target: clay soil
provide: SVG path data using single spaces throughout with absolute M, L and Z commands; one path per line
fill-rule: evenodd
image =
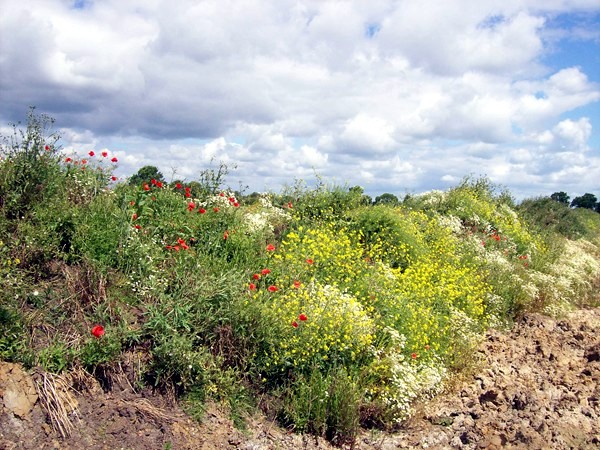
M 489 331 L 476 356 L 480 362 L 475 370 L 469 371 L 442 396 L 418 406 L 415 416 L 394 433 L 364 430 L 353 445 L 358 449 L 491 449 L 504 448 L 527 449 L 600 449 L 600 308 L 575 311 L 566 318 L 557 320 L 536 314 L 525 315 L 510 332 Z M 108 391 L 85 379 L 69 378 L 71 396 L 64 394 L 61 400 L 68 405 L 69 424 L 64 425 L 68 437 L 64 437 L 53 426 L 47 411 L 35 394 L 35 384 L 43 381 L 39 374 L 32 377 L 15 365 L 0 362 L 0 449 L 253 449 L 332 449 L 324 439 L 292 434 L 260 415 L 248 417 L 246 431 L 236 429 L 226 415 L 213 406 L 209 406 L 201 422 L 196 422 L 162 396 L 146 392 L 137 392 L 129 386 L 117 383 Z

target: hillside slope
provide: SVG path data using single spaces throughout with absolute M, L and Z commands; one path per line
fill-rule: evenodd
M 545 449 L 597 448 L 600 441 L 600 308 L 575 311 L 566 318 L 557 320 L 537 314 L 525 315 L 510 332 L 489 331 L 478 351 L 480 369 L 467 376 L 449 392 L 419 407 L 418 413 L 395 433 L 363 432 L 354 447 L 362 449 L 423 448 L 451 449 L 508 448 Z M 201 423 L 194 422 L 176 406 L 170 406 L 166 398 L 146 392 L 135 393 L 129 386 L 116 384 L 106 393 L 99 386 L 75 380 L 77 412 L 70 414 L 73 426 L 70 436 L 63 439 L 49 424 L 48 417 L 38 400 L 30 413 L 17 417 L 7 406 L 18 387 L 31 386 L 32 382 L 28 375 L 21 376 L 15 365 L 0 363 L 0 392 L 5 398 L 0 420 L 0 449 L 290 449 L 294 448 L 327 449 L 331 445 L 321 439 L 288 433 L 263 416 L 247 418 L 247 431 L 240 431 L 215 408 L 209 408 Z

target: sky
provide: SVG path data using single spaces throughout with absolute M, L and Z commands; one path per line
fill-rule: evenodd
M 400 196 L 456 186 L 465 176 L 486 176 L 493 183 L 508 189 L 517 200 L 564 191 L 572 198 L 590 191 L 600 198 L 600 0 L 161 0 L 0 0 L 0 133 L 10 134 L 9 123 L 25 122 L 29 106 L 54 118 L 64 151 L 81 155 L 106 150 L 120 159 L 116 174 L 124 178 L 146 165 L 156 165 L 167 179 L 197 180 L 201 171 L 224 163 L 229 167 L 228 184 L 235 189 L 277 192 L 301 179 L 311 186 L 319 178 L 335 186 L 361 186 L 372 197 L 387 192 Z

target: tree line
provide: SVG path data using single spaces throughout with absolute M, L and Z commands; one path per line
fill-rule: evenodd
M 593 210 L 600 213 L 600 203 L 595 195 L 590 193 L 585 193 L 584 195 L 576 197 L 570 202 L 570 196 L 566 192 L 560 191 L 562 192 L 556 192 L 551 195 L 550 198 L 560 203 L 562 203 L 574 208 L 583 208 Z

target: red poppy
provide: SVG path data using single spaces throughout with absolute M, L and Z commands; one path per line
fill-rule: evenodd
M 81 164 L 87 164 L 87 160 L 85 159 L 84 158 L 81 162 Z
M 143 188 L 145 191 L 149 191 L 150 189 L 149 185 L 145 183 L 143 186 Z
M 141 228 L 142 227 L 138 224 L 136 224 L 135 227 L 137 230 L 140 230 Z
M 65 163 L 66 162 L 68 163 L 72 161 L 72 158 L 68 157 L 65 159 Z
M 227 229 L 223 234 L 224 241 L 225 240 L 227 240 L 229 236 L 229 233 Z
M 424 347 L 427 352 L 430 348 L 430 345 L 425 345 L 425 347 Z
M 278 291 L 278 288 L 276 286 L 272 285 L 268 287 L 268 289 L 270 292 L 274 292 Z
M 105 151 L 101 151 L 103 152 L 101 153 L 102 157 L 107 157 L 108 155 L 109 154 Z
M 259 280 L 261 276 L 260 274 L 253 274 L 252 278 L 255 280 Z
M 88 155 L 91 157 L 95 156 L 95 152 L 93 151 L 89 151 Z
M 175 245 L 174 247 L 173 245 L 173 249 L 178 252 L 180 251 L 180 247 L 179 245 Z
M 112 176 L 111 179 L 113 181 L 117 181 L 117 177 L 116 176 Z
M 306 263 L 310 265 L 312 265 L 314 261 L 313 260 L 309 258 L 310 259 L 306 259 Z
M 235 203 L 236 201 L 237 200 L 233 197 L 229 197 L 228 200 L 230 203 Z
M 92 328 L 91 332 L 94 337 L 98 338 L 102 337 L 105 333 L 105 329 L 100 325 L 97 325 Z
M 249 286 L 249 290 L 253 291 L 256 290 L 256 285 L 254 283 L 250 283 Z
M 176 183 L 176 184 L 175 188 L 179 190 L 180 189 L 182 189 L 182 187 L 181 183 Z
M 290 209 L 294 208 L 293 207 L 292 202 L 288 202 L 287 207 Z
M 270 244 L 268 244 L 266 248 L 267 251 L 274 251 L 276 249 L 274 245 Z
M 167 245 L 166 244 L 165 249 L 169 250 L 173 248 L 172 247 L 171 245 Z
M 184 250 L 188 250 L 189 248 L 189 246 L 184 242 L 182 243 L 181 244 L 181 248 Z
M 411 356 L 412 359 L 416 359 L 417 358 L 417 354 L 416 353 L 412 353 Z
M 297 280 L 296 279 L 293 283 L 293 287 L 297 289 L 298 288 L 301 286 L 301 282 Z
M 201 207 L 198 209 L 198 213 L 203 214 L 207 213 L 205 212 L 207 211 L 203 208 Z
M 293 320 L 292 325 L 294 328 L 298 328 L 299 325 L 298 324 L 295 320 L 294 322 Z
M 117 157 L 113 157 L 111 160 L 111 162 L 115 163 L 119 161 L 118 160 Z
M 214 207 L 213 210 L 215 213 L 219 212 L 219 208 L 218 207 Z
M 234 201 L 233 206 L 237 208 L 238 206 L 239 208 L 239 203 L 237 202 L 235 202 Z
M 135 206 L 135 201 L 130 201 L 129 205 L 131 206 Z
M 152 185 L 156 185 L 157 184 L 157 180 L 155 179 L 151 179 L 151 183 Z
M 51 148 L 47 145 L 45 145 L 44 149 L 47 151 L 51 150 L 49 149 Z
M 190 198 L 191 196 L 192 195 L 188 192 L 186 192 L 185 195 L 186 198 Z
M 189 212 L 190 211 L 191 211 L 195 209 L 195 203 L 193 202 L 189 202 L 187 207 Z
M 184 244 L 185 242 L 185 240 L 181 238 L 178 238 L 177 241 L 179 244 Z
M 305 315 L 307 314 L 301 313 L 298 317 L 299 320 L 302 321 L 307 321 L 308 317 Z
M 138 216 L 135 212 L 132 216 L 132 220 L 135 221 L 138 217 Z
M 271 273 L 271 270 L 267 268 L 266 268 L 261 271 L 261 272 L 263 276 L 268 274 Z
M 225 197 L 225 195 L 222 191 L 219 195 L 221 197 Z

